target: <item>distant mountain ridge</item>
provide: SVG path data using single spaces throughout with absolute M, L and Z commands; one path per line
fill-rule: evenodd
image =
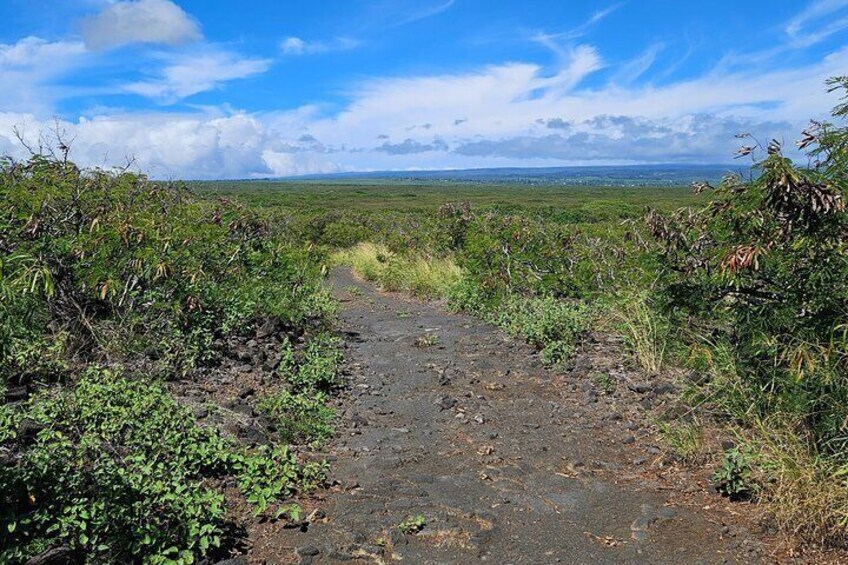
M 583 166 L 532 168 L 488 168 L 457 170 L 357 172 L 307 175 L 282 178 L 286 180 L 392 180 L 408 182 L 456 182 L 460 183 L 592 186 L 675 186 L 686 185 L 696 181 L 719 182 L 727 173 L 748 174 L 749 167 L 741 164 L 735 165 L 662 165 L 599 166 Z

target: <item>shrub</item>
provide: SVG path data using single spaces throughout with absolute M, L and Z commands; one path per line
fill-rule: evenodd
M 844 489 L 842 470 L 848 464 L 845 419 L 848 408 L 848 334 L 845 323 L 848 312 L 848 212 L 845 205 L 848 174 L 848 127 L 815 122 L 804 133 L 798 147 L 810 149 L 810 165 L 802 168 L 783 155 L 781 144 L 774 140 L 764 147 L 754 140 L 739 153 L 758 158 L 749 181 L 731 174 L 711 193 L 708 204 L 700 210 L 684 209 L 670 216 L 650 213 L 647 220 L 660 248 L 661 281 L 659 298 L 673 319 L 696 337 L 697 361 L 716 368 L 702 399 L 732 422 L 752 428 L 751 447 L 758 455 L 755 461 L 739 450 L 728 453 L 718 475 L 720 489 L 733 496 L 750 492 L 749 473 L 761 474 L 762 497 L 775 501 L 787 533 L 825 543 L 845 543 L 845 498 L 832 494 Z M 840 104 L 833 113 L 838 120 L 848 116 L 848 104 Z M 848 88 L 848 77 L 831 81 L 834 90 Z M 794 506 L 798 511 L 784 512 L 784 506 Z M 710 190 L 709 185 L 701 184 L 697 188 Z
M 315 469 L 300 467 L 290 454 L 246 453 L 227 442 L 214 429 L 197 426 L 190 411 L 178 405 L 162 386 L 139 379 L 131 380 L 109 371 L 91 370 L 73 387 L 45 391 L 20 410 L 5 406 L 0 417 L 0 441 L 16 455 L 18 464 L 0 467 L 0 499 L 3 503 L 0 518 L 0 560 L 15 561 L 54 543 L 65 543 L 96 561 L 129 562 L 142 558 L 149 563 L 190 563 L 222 545 L 226 529 L 224 496 L 211 487 L 213 480 L 229 475 L 237 476 L 246 496 L 255 502 L 272 501 L 290 494 L 311 480 Z M 254 469 L 274 470 L 273 474 L 257 476 Z
M 509 295 L 488 314 L 489 319 L 512 334 L 522 337 L 541 351 L 543 363 L 554 364 L 567 360 L 574 352 L 577 339 L 589 329 L 591 321 L 591 311 L 585 304 L 560 300 L 551 297 L 539 298 L 528 298 Z
M 275 316 L 291 326 L 328 315 L 327 301 L 317 298 L 317 267 L 302 251 L 292 248 L 282 235 L 255 213 L 224 199 L 216 202 L 199 200 L 180 186 L 151 183 L 142 175 L 81 170 L 69 163 L 36 156 L 26 163 L 0 162 L 0 198 L 5 204 L 0 213 L 0 332 L 7 337 L 0 368 L 23 377 L 21 365 L 13 360 L 26 355 L 22 348 L 44 337 L 46 343 L 55 342 L 55 335 L 64 335 L 68 349 L 91 358 L 148 354 L 162 362 L 164 371 L 184 372 L 209 359 L 212 342 L 224 333 L 246 331 L 257 316 Z

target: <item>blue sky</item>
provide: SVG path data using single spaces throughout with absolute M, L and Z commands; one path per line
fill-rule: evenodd
M 242 178 L 353 170 L 413 169 L 642 163 L 714 163 L 730 161 L 741 131 L 792 142 L 808 119 L 825 117 L 837 98 L 822 86 L 827 76 L 848 73 L 848 0 L 734 1 L 628 0 L 603 2 L 579 0 L 355 0 L 219 2 L 178 0 L 1 0 L 0 9 L 0 125 L 0 153 L 22 156 L 15 129 L 33 142 L 57 126 L 74 139 L 74 158 L 86 166 L 120 165 L 130 158 L 155 177 Z

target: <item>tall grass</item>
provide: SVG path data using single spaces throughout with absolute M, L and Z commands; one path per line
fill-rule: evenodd
M 671 335 L 671 327 L 668 319 L 652 305 L 647 294 L 643 292 L 635 292 L 618 297 L 612 308 L 612 317 L 618 328 L 623 334 L 626 342 L 638 364 L 649 373 L 659 373 L 666 364 Z
M 331 260 L 336 264 L 351 266 L 356 275 L 366 280 L 374 282 L 384 290 L 391 291 L 407 292 L 419 297 L 428 298 L 439 298 L 446 297 L 454 286 L 462 280 L 463 272 L 451 257 L 440 257 L 420 255 L 404 256 L 393 253 L 384 245 L 363 242 L 352 248 L 336 253 Z

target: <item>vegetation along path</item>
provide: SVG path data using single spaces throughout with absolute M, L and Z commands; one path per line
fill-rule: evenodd
M 752 532 L 717 495 L 709 493 L 706 478 L 667 468 L 645 425 L 645 407 L 663 402 L 662 390 L 670 384 L 635 382 L 622 365 L 617 344 L 598 336 L 589 340 L 568 371 L 544 370 L 531 348 L 510 338 L 496 328 L 466 316 L 448 314 L 436 306 L 378 292 L 342 269 L 330 276 L 334 291 L 344 304 L 340 324 L 346 336 L 350 392 L 339 437 L 328 449 L 336 486 L 316 502 L 309 525 L 299 530 L 272 523 L 260 524 L 252 533 L 254 558 L 276 563 L 288 557 L 302 563 L 372 562 L 445 563 L 701 563 L 770 561 Z M 593 375 L 606 375 L 607 386 Z

